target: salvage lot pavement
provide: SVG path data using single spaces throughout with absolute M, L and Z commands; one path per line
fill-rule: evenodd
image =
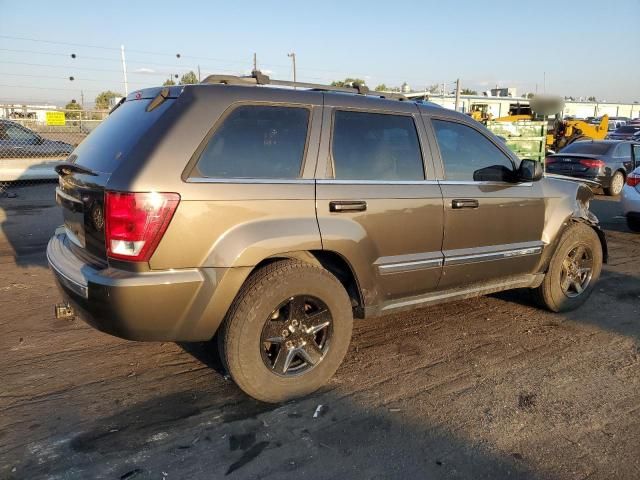
M 274 407 L 248 399 L 222 373 L 211 344 L 131 343 L 97 332 L 79 321 L 54 320 L 51 307 L 59 299 L 42 252 L 53 227 L 60 223 L 60 214 L 51 202 L 53 187 L 49 184 L 18 189 L 16 198 L 0 198 L 0 478 L 129 479 L 300 478 L 640 478 L 640 235 L 630 233 L 619 216 L 619 203 L 599 196 L 592 207 L 605 226 L 611 257 L 593 296 L 582 309 L 562 316 L 534 308 L 526 292 L 509 292 L 356 323 L 352 345 L 341 369 L 324 389 L 309 398 Z

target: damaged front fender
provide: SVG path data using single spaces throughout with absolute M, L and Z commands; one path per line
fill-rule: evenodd
M 589 209 L 590 202 L 594 196 L 594 192 L 588 183 L 568 178 L 555 176 L 553 177 L 545 177 L 543 181 L 543 192 L 546 204 L 544 229 L 542 239 L 544 243 L 548 245 L 541 259 L 540 271 L 546 271 L 550 260 L 563 234 L 573 223 L 578 222 L 584 223 L 594 229 L 600 241 L 603 253 L 603 260 L 606 264 L 608 257 L 608 249 L 605 236 L 599 225 L 598 217 Z

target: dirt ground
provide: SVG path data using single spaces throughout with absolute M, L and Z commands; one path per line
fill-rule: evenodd
M 356 323 L 351 349 L 338 373 L 323 390 L 308 398 L 275 407 L 248 399 L 222 372 L 211 344 L 132 343 L 97 332 L 79 321 L 54 320 L 51 306 L 59 299 L 42 250 L 60 215 L 51 202 L 52 185 L 19 189 L 17 197 L 0 199 L 0 479 L 126 479 L 307 478 L 311 479 L 478 478 L 640 479 L 640 235 L 629 232 L 619 216 L 618 202 L 601 199 L 592 204 L 605 226 L 611 258 L 592 298 L 579 310 L 562 316 L 534 308 L 526 292 L 509 292 Z

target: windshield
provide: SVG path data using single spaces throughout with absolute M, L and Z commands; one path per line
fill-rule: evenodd
M 125 102 L 111 113 L 108 118 L 99 125 L 87 138 L 83 140 L 73 153 L 70 160 L 95 172 L 108 173 L 113 173 L 123 158 L 144 135 L 149 129 L 173 103 L 175 99 L 168 99 L 158 107 L 149 112 L 145 110 L 151 99 L 145 99 Z
M 580 142 L 574 142 L 559 152 L 562 153 L 576 153 L 587 154 L 602 155 L 608 153 L 615 144 L 611 143 Z
M 618 128 L 615 132 L 616 133 L 633 133 L 639 130 L 640 130 L 640 125 L 636 125 L 638 126 L 623 126 Z

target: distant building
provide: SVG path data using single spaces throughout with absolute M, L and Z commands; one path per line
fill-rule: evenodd
M 578 101 L 565 100 L 562 115 L 578 118 L 596 117 L 606 114 L 612 117 L 619 117 L 640 118 L 640 104 L 627 103 Z M 460 110 L 465 113 L 471 111 L 474 105 L 486 106 L 486 111 L 496 118 L 509 115 L 511 111 L 530 104 L 530 99 L 522 97 L 518 98 L 491 96 L 481 96 L 463 95 L 460 100 Z M 426 94 L 422 92 L 414 92 L 405 95 L 410 99 L 427 100 L 447 108 L 453 109 L 455 104 L 455 95 Z
M 46 111 L 52 111 L 61 109 L 57 106 L 48 104 L 40 105 L 12 104 L 0 105 L 0 118 L 9 119 L 25 119 L 34 120 L 40 122 L 46 122 Z
M 517 89 L 514 87 L 508 87 L 506 88 L 496 88 L 489 90 L 486 94 L 487 96 L 496 97 L 513 97 L 511 98 L 517 97 Z

